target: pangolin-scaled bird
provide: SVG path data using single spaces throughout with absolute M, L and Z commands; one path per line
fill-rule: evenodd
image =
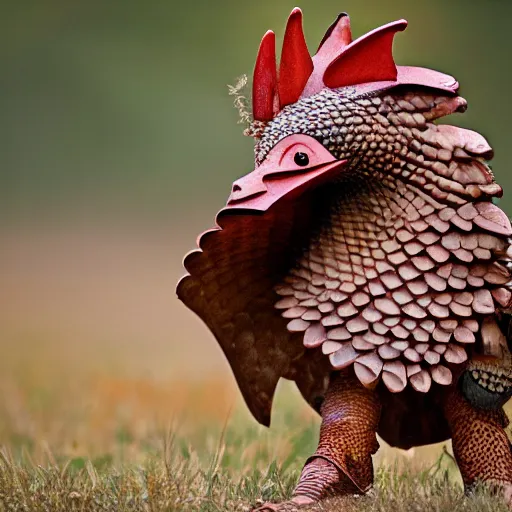
M 269 426 L 273 391 L 281 377 L 295 381 L 303 397 L 322 415 L 319 447 L 306 463 L 291 502 L 296 505 L 308 504 L 334 494 L 365 493 L 373 481 L 372 455 L 378 450 L 377 433 L 391 445 L 403 449 L 450 439 L 467 490 L 479 480 L 501 488 L 509 500 L 512 493 L 512 457 L 506 433 L 507 420 L 501 407 L 512 394 L 512 360 L 507 346 L 510 300 L 511 225 L 507 216 L 492 202 L 503 193 L 486 162 L 493 151 L 481 134 L 434 121 L 466 108 L 466 101 L 457 94 L 458 84 L 454 78 L 430 69 L 396 65 L 392 55 L 393 36 L 407 27 L 404 19 L 390 23 L 352 41 L 349 18 L 345 13 L 329 28 L 314 58 L 309 55 L 302 29 L 302 12 L 295 8 L 288 20 L 278 72 L 276 62 L 274 32 L 267 32 L 261 43 L 254 72 L 251 133 L 255 138 L 255 170 L 235 182 L 226 207 L 216 216 L 217 227 L 199 236 L 199 249 L 188 254 L 184 263 L 188 273 L 178 284 L 178 297 L 209 326 L 226 355 L 249 409 L 260 423 Z M 265 505 L 262 510 L 280 510 L 278 505 Z

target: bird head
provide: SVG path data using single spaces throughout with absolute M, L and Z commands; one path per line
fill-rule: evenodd
M 276 61 L 275 34 L 269 30 L 263 37 L 257 57 L 253 80 L 252 103 L 254 121 L 249 131 L 255 138 L 255 170 L 234 183 L 227 207 L 246 207 L 265 210 L 285 195 L 297 193 L 338 177 L 348 170 L 390 170 L 396 159 L 396 153 L 407 143 L 393 126 L 393 118 L 405 127 L 424 127 L 427 121 L 464 109 L 467 103 L 456 95 L 458 84 L 453 77 L 429 69 L 396 65 L 391 52 L 395 33 L 405 30 L 408 22 L 400 20 L 385 25 L 353 41 L 348 14 L 342 13 L 328 30 L 315 55 L 311 57 L 304 38 L 301 9 L 295 8 L 288 19 L 278 72 Z M 398 97 L 385 96 L 385 92 L 399 89 L 405 92 Z M 388 114 L 392 111 L 397 113 L 388 120 Z

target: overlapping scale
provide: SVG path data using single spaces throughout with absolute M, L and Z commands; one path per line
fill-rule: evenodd
M 491 157 L 492 150 L 481 136 L 468 130 L 429 122 L 436 117 L 465 107 L 465 102 L 459 98 L 421 96 L 410 93 L 400 97 L 388 96 L 369 105 L 380 114 L 368 116 L 361 107 L 361 123 L 379 121 L 372 129 L 377 135 L 374 142 L 368 144 L 363 159 L 373 170 L 375 180 L 355 176 L 349 186 L 345 182 L 335 193 L 318 226 L 318 230 L 294 269 L 276 290 L 282 298 L 275 304 L 284 317 L 292 319 L 288 325 L 290 332 L 305 331 L 304 343 L 308 348 L 322 345 L 322 351 L 329 357 L 334 368 L 344 368 L 353 364 L 357 376 L 365 386 L 372 387 L 381 379 L 392 392 L 400 392 L 409 382 L 417 391 L 427 392 L 433 383 L 448 385 L 453 381 L 449 365 L 463 364 L 467 359 L 466 347 L 476 342 L 484 320 L 493 316 L 497 307 L 509 307 L 512 298 L 509 268 L 497 260 L 506 253 L 512 230 L 508 218 L 490 200 L 501 193 L 483 159 Z M 494 329 L 486 328 L 488 346 L 501 346 Z M 398 152 L 398 160 L 385 161 L 391 144 Z

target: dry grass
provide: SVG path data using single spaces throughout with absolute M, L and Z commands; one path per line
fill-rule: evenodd
M 16 462 L 4 451 L 0 453 L 0 506 L 2 510 L 27 511 L 139 511 L 251 511 L 253 505 L 267 500 L 278 501 L 289 497 L 298 475 L 297 468 L 284 470 L 273 462 L 264 472 L 254 470 L 240 474 L 222 466 L 222 449 L 206 468 L 199 463 L 195 454 L 185 456 L 177 451 L 142 465 L 120 468 L 99 469 L 89 459 L 79 468 L 71 460 L 61 466 L 50 460 L 45 466 Z M 369 497 L 349 497 L 324 503 L 310 509 L 317 511 L 397 511 L 504 512 L 508 509 L 483 488 L 469 498 L 462 496 L 460 487 L 451 482 L 450 469 L 443 467 L 441 462 L 433 468 L 414 474 L 381 469 L 377 473 L 375 491 Z
M 75 383 L 66 369 L 54 383 L 27 377 L 32 373 L 26 370 L 19 376 L 4 374 L 1 380 L 3 395 L 0 424 L 3 446 L 0 453 L 0 510 L 27 511 L 202 511 L 250 511 L 253 505 L 266 501 L 279 501 L 290 496 L 304 460 L 314 449 L 319 420 L 301 401 L 290 385 L 282 386 L 277 400 L 273 427 L 269 430 L 256 425 L 240 402 L 233 403 L 234 389 L 228 382 L 217 380 L 195 384 L 188 382 L 160 383 L 148 380 L 97 376 L 89 379 L 75 374 Z M 506 511 L 499 501 L 483 491 L 464 499 L 454 461 L 440 446 L 404 453 L 384 447 L 379 455 L 375 494 L 369 497 L 349 498 L 324 504 L 311 510 L 384 511 Z
M 201 511 L 248 510 L 262 500 L 276 501 L 289 497 L 305 459 L 314 451 L 320 420 L 303 402 L 292 385 L 283 384 L 278 391 L 271 430 L 259 426 L 248 414 L 217 346 L 194 316 L 184 311 L 169 291 L 181 273 L 180 257 L 186 248 L 178 247 L 175 268 L 169 271 L 170 248 L 160 244 L 169 233 L 156 232 L 121 240 L 112 234 L 32 234 L 19 231 L 3 237 L 1 247 L 9 247 L 0 290 L 0 346 L 0 511 Z M 377 511 L 505 511 L 498 500 L 483 492 L 464 499 L 457 469 L 440 445 L 403 453 L 383 446 L 376 459 L 376 493 L 370 497 L 348 499 L 320 506 L 316 510 Z

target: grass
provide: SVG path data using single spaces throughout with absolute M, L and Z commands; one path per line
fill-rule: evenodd
M 298 467 L 284 469 L 272 462 L 265 471 L 254 470 L 240 474 L 222 466 L 221 453 L 213 457 L 210 466 L 202 467 L 194 457 L 171 456 L 153 461 L 141 466 L 99 469 L 88 459 L 79 469 L 71 460 L 62 466 L 50 461 L 45 467 L 15 462 L 4 450 L 0 456 L 0 505 L 2 510 L 29 511 L 134 511 L 251 511 L 253 506 L 267 500 L 278 501 L 290 496 L 298 474 Z M 441 459 L 436 466 L 416 474 L 381 468 L 377 471 L 375 491 L 369 497 L 349 497 L 324 503 L 309 510 L 328 511 L 344 510 L 349 511 L 462 511 L 498 512 L 509 510 L 483 488 L 470 497 L 463 497 L 460 488 L 452 482 L 449 468 L 441 468 Z
M 248 511 L 257 503 L 289 498 L 305 459 L 314 451 L 320 422 L 290 383 L 279 386 L 270 430 L 260 426 L 249 416 L 218 347 L 199 321 L 171 297 L 174 285 L 182 270 L 180 260 L 190 243 L 172 250 L 159 242 L 170 238 L 167 231 L 119 241 L 115 232 L 106 236 L 55 237 L 19 232 L 1 244 L 12 249 L 8 272 L 3 272 L 0 298 L 0 511 L 125 511 L 150 512 L 177 511 Z M 459 473 L 442 444 L 404 452 L 393 450 L 383 444 L 375 459 L 376 485 L 372 496 L 322 504 L 316 510 L 404 512 L 415 511 L 481 512 L 506 510 L 498 499 L 483 491 L 464 498 Z M 169 274 L 169 255 L 176 251 L 175 275 Z
M 3 445 L 0 452 L 0 511 L 131 511 L 152 512 L 175 511 L 251 511 L 254 505 L 269 501 L 279 501 L 290 497 L 304 461 L 314 449 L 318 431 L 318 417 L 304 405 L 291 385 L 284 384 L 278 393 L 272 429 L 261 428 L 249 416 L 230 381 L 217 380 L 195 383 L 182 381 L 169 383 L 109 376 L 98 376 L 86 379 L 61 368 L 59 380 L 44 379 L 40 372 L 17 369 L 15 373 L 4 373 L 0 381 L 3 393 L 0 429 Z M 483 488 L 470 497 L 464 497 L 457 470 L 446 446 L 440 445 L 404 453 L 383 446 L 376 462 L 375 492 L 369 497 L 350 497 L 321 504 L 310 510 L 383 511 L 506 511 L 506 507 Z

